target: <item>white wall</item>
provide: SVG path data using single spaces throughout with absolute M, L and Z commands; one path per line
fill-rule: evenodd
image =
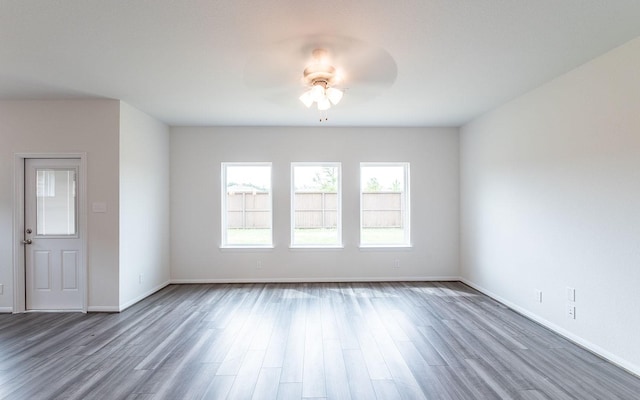
M 120 282 L 119 307 L 123 309 L 142 299 L 167 284 L 170 278 L 169 239 L 170 234 L 169 185 L 169 127 L 121 101 L 120 114 L 120 238 L 119 277 Z
M 461 128 L 461 252 L 462 274 L 466 280 L 526 314 L 546 324 L 635 372 L 640 374 L 640 207 L 640 42 L 639 38 L 497 109 Z M 576 288 L 576 320 L 569 320 L 566 315 L 566 287 Z M 533 295 L 535 288 L 543 291 L 543 304 L 536 302 Z
M 110 100 L 89 101 L 0 101 L 0 284 L 4 284 L 4 291 L 0 298 L 0 310 L 9 311 L 13 309 L 14 290 L 13 285 L 13 243 L 14 153 L 60 153 L 87 152 L 87 191 L 89 210 L 87 225 L 89 238 L 88 249 L 89 309 L 108 309 L 118 306 L 118 129 L 119 102 Z M 105 202 L 108 207 L 108 213 L 91 213 L 92 202 Z
M 238 281 L 425 279 L 457 277 L 459 273 L 458 222 L 458 129 L 356 128 L 191 128 L 171 129 L 171 273 L 173 282 Z M 271 250 L 220 250 L 220 162 L 269 161 L 273 163 L 274 240 L 275 248 Z M 290 163 L 297 161 L 342 161 L 343 213 L 343 233 L 344 249 L 290 250 Z M 359 224 L 359 163 L 365 161 L 394 161 L 411 163 L 412 248 L 391 250 L 362 250 L 358 248 Z M 400 260 L 400 269 L 393 269 L 393 261 Z M 257 260 L 262 261 L 262 269 L 256 269 Z

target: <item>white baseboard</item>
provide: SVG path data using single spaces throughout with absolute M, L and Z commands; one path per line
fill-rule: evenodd
M 396 282 L 409 281 L 413 282 L 422 281 L 460 281 L 460 277 L 456 276 L 441 276 L 419 277 L 396 277 L 342 277 L 312 278 L 226 278 L 204 279 L 172 279 L 170 284 L 198 284 L 221 283 L 327 283 L 350 282 Z
M 460 281 L 490 297 L 522 315 L 534 321 L 558 334 L 580 346 L 605 359 L 625 370 L 632 374 L 640 377 L 640 366 L 632 364 L 616 355 L 613 354 L 599 346 L 586 340 L 547 320 L 530 311 L 515 304 L 504 298 L 464 278 L 459 278 Z
M 89 306 L 87 312 L 99 312 L 116 313 L 121 312 L 130 307 L 149 296 L 165 287 L 171 283 L 167 281 L 136 297 L 128 302 L 124 303 L 117 307 L 111 306 Z
M 113 306 L 90 306 L 87 308 L 87 312 L 96 312 L 115 313 L 120 312 L 120 308 Z
M 163 283 L 140 295 L 129 301 L 125 303 L 121 304 L 118 311 L 123 311 L 149 296 L 162 289 L 170 284 L 170 281 L 167 281 Z
M 13 312 L 13 308 L 11 307 L 0 307 L 0 313 L 11 313 Z

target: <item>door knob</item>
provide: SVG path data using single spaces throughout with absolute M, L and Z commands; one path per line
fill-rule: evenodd
M 26 245 L 28 245 L 32 244 L 32 240 L 30 239 L 25 239 L 27 240 L 23 240 L 22 243 Z

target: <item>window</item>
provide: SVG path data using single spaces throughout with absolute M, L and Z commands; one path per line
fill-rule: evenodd
M 36 235 L 48 235 L 73 236 L 77 234 L 77 213 L 76 180 L 77 171 L 75 168 L 63 169 L 36 168 Z
M 361 183 L 361 194 L 360 243 L 362 247 L 395 247 L 410 246 L 410 207 L 409 184 L 409 163 L 361 163 L 360 171 Z
M 292 163 L 291 172 L 292 192 L 291 231 L 291 247 L 338 247 L 342 245 L 341 228 L 341 163 Z
M 271 163 L 222 163 L 221 171 L 222 179 L 222 247 L 272 247 L 272 206 L 271 183 Z

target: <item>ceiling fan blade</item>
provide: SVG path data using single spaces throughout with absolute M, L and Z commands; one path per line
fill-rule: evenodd
M 252 92 L 270 102 L 288 106 L 302 104 L 298 99 L 305 89 L 303 81 L 303 70 L 313 61 L 312 54 L 315 49 L 323 49 L 327 51 L 328 62 L 337 69 L 344 72 L 344 80 L 334 85 L 338 89 L 346 88 L 345 93 L 346 104 L 354 104 L 375 97 L 394 84 L 397 74 L 397 66 L 392 56 L 385 50 L 357 39 L 343 36 L 316 35 L 289 39 L 265 46 L 248 59 L 244 71 L 244 83 Z

